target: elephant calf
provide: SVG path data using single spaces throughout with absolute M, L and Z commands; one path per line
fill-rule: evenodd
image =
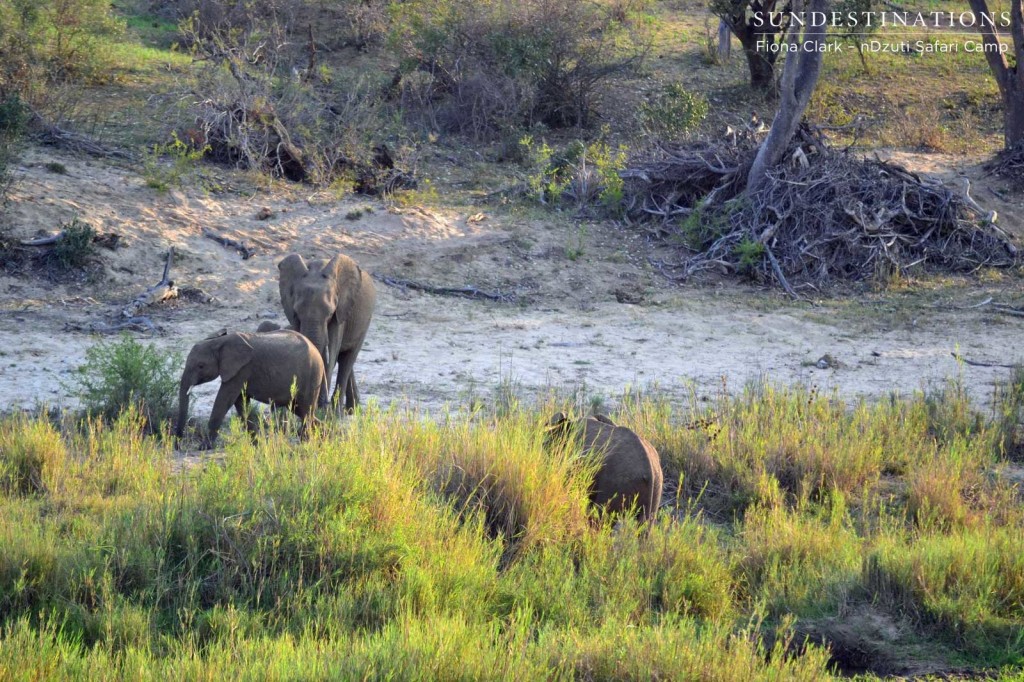
M 234 405 L 239 415 L 245 418 L 243 397 L 277 407 L 289 407 L 303 422 L 301 434 L 304 438 L 326 378 L 322 356 L 306 337 L 294 331 L 281 330 L 263 333 L 221 332 L 196 344 L 189 353 L 181 379 L 179 393 L 179 409 L 175 432 L 178 437 L 183 436 L 188 410 L 190 388 L 220 378 L 221 384 L 211 413 L 205 445 L 213 442 L 230 407 Z M 251 432 L 255 424 L 250 418 L 246 423 Z
M 617 426 L 607 417 L 594 416 L 572 421 L 559 411 L 549 422 L 549 437 L 564 438 L 577 435 L 582 443 L 584 456 L 598 454 L 603 458 L 590 490 L 590 502 L 612 513 L 621 513 L 635 507 L 639 518 L 643 520 L 651 520 L 659 508 L 662 494 L 663 476 L 658 453 L 652 445 L 629 428 Z

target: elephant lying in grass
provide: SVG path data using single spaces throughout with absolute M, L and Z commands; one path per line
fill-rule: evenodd
M 326 380 L 326 375 L 321 355 L 307 338 L 294 331 L 281 330 L 264 333 L 221 332 L 196 344 L 188 355 L 179 388 L 179 408 L 174 435 L 183 437 L 188 412 L 189 392 L 193 386 L 210 382 L 219 377 L 222 381 L 210 416 L 204 448 L 212 444 L 229 409 L 233 404 L 239 415 L 246 419 L 250 432 L 255 430 L 254 420 L 245 414 L 243 394 L 245 399 L 266 403 L 274 407 L 287 407 L 302 420 L 301 437 L 305 437 Z
M 660 505 L 663 483 L 663 476 L 658 453 L 652 445 L 629 428 L 618 426 L 605 416 L 593 416 L 582 419 L 570 419 L 560 411 L 549 420 L 548 441 L 578 438 L 582 446 L 583 456 L 600 456 L 602 460 L 590 489 L 590 502 L 610 513 L 621 513 L 634 509 L 641 520 L 652 520 Z

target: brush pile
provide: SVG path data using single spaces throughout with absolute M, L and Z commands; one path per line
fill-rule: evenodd
M 759 134 L 743 133 L 722 142 L 705 141 L 661 149 L 655 157 L 624 171 L 628 217 L 647 224 L 651 233 L 679 247 L 678 257 L 657 264 L 668 277 L 683 280 L 705 270 L 744 273 L 762 281 L 773 281 L 795 296 L 797 288 L 819 289 L 842 283 L 886 277 L 930 266 L 948 271 L 969 272 L 982 267 L 1007 267 L 1019 262 L 1015 242 L 995 224 L 995 212 L 986 212 L 969 196 L 969 182 L 958 190 L 889 162 L 859 158 L 833 149 L 803 125 L 781 164 L 772 170 L 766 189 L 754 194 L 745 193 L 746 176 L 757 150 Z
M 1024 142 L 1021 142 L 1009 149 L 1000 152 L 995 157 L 985 164 L 985 168 L 988 174 L 1001 176 L 1009 179 L 1018 180 L 1024 179 Z

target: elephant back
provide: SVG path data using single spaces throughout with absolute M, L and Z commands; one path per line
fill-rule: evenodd
M 611 504 L 610 511 L 622 511 L 635 503 L 640 506 L 644 516 L 652 515 L 659 505 L 663 481 L 660 458 L 655 448 L 647 441 L 629 428 L 615 425 L 605 418 L 589 417 L 585 422 L 583 436 L 584 451 L 601 455 L 602 462 L 596 475 L 592 492 L 592 500 L 598 504 Z

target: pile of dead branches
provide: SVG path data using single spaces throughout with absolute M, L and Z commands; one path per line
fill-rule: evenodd
M 1017 247 L 1008 235 L 995 225 L 996 213 L 984 211 L 970 196 L 968 183 L 954 190 L 936 180 L 910 172 L 899 165 L 878 160 L 865 160 L 830 147 L 804 127 L 764 190 L 753 194 L 744 191 L 746 176 L 758 144 L 751 136 L 734 142 L 704 142 L 663 150 L 658 157 L 625 171 L 628 216 L 649 226 L 651 233 L 679 246 L 678 257 L 657 264 L 668 277 L 682 280 L 706 270 L 748 274 L 762 281 L 774 282 L 793 294 L 800 287 L 818 288 L 904 273 L 915 267 L 931 266 L 959 273 L 985 267 L 1006 267 L 1017 263 Z
M 1024 179 L 1024 143 L 1019 143 L 1010 149 L 1003 150 L 985 164 L 985 169 L 988 174 L 1017 180 Z

